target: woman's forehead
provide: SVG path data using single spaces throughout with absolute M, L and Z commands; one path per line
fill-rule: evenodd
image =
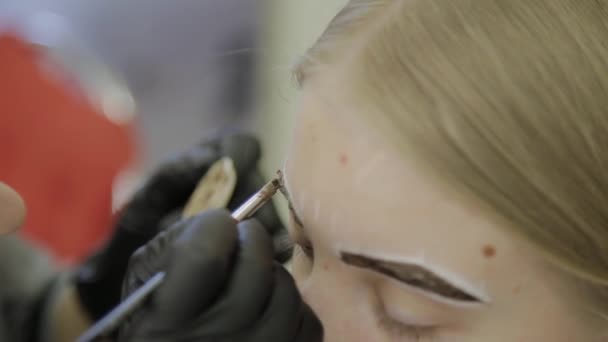
M 302 111 L 297 114 L 295 136 L 286 170 L 289 189 L 292 193 L 294 204 L 316 243 L 321 243 L 331 250 L 337 245 L 408 257 L 424 256 L 450 269 L 456 270 L 479 282 L 485 282 L 496 274 L 497 267 L 504 269 L 515 268 L 522 256 L 516 256 L 516 243 L 513 238 L 470 205 L 460 202 L 437 184 L 402 153 L 374 136 L 373 129 L 368 127 L 369 134 L 356 120 L 357 115 L 343 115 L 339 117 L 328 111 L 328 107 L 309 99 L 302 102 Z

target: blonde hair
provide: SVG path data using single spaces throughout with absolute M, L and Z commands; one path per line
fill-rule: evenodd
M 450 182 L 469 191 L 508 223 L 508 227 L 534 245 L 554 264 L 585 286 L 586 292 L 593 296 L 597 311 L 608 317 L 608 1 L 586 0 L 410 0 L 376 1 L 356 0 L 350 2 L 332 23 L 298 68 L 296 75 L 301 82 L 319 70 L 322 65 L 340 65 L 348 70 L 341 80 L 360 107 L 367 109 L 369 122 L 376 124 L 403 146 L 413 150 Z

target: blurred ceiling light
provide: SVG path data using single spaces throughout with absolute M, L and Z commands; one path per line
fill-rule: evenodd
M 42 11 L 34 14 L 23 23 L 22 32 L 31 43 L 45 50 L 49 63 L 58 66 L 63 73 L 67 72 L 69 77 L 76 82 L 78 87 L 84 92 L 90 102 L 95 106 L 110 120 L 118 124 L 126 124 L 134 119 L 136 111 L 136 104 L 132 94 L 125 80 L 100 59 L 71 29 L 64 17 L 52 12 Z

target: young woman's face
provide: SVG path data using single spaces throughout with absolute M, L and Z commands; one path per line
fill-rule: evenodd
M 4 183 L 0 181 L 0 235 L 2 235 L 13 231 L 19 228 L 22 224 L 25 217 L 25 206 L 22 199 L 14 190 Z
M 305 87 L 301 111 L 297 115 L 294 139 L 285 168 L 285 181 L 293 206 L 290 234 L 302 248 L 293 259 L 293 273 L 306 301 L 310 304 L 323 322 L 327 341 L 465 341 L 469 342 L 508 341 L 592 341 L 564 298 L 566 291 L 553 285 L 561 281 L 536 257 L 531 247 L 505 232 L 471 203 L 446 191 L 420 170 L 414 162 L 373 135 L 373 130 L 364 128 L 353 113 L 339 116 Z

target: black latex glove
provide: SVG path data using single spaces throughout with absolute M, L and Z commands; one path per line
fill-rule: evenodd
M 124 296 L 128 296 L 158 271 L 166 270 L 166 277 L 163 283 L 123 328 L 119 338 L 120 342 L 158 342 L 171 341 L 230 342 L 313 342 L 322 341 L 323 330 L 320 322 L 309 306 L 303 302 L 291 276 L 281 265 L 273 261 L 272 242 L 264 227 L 255 220 L 246 221 L 237 225 L 228 212 L 221 210 L 211 210 L 193 218 L 180 222 L 161 234 L 133 255 L 124 286 Z
M 86 260 L 77 270 L 75 277 L 75 283 L 81 303 L 93 319 L 99 319 L 119 302 L 123 280 L 130 256 L 138 248 L 147 242 L 163 228 L 163 224 L 175 217 L 175 213 L 180 213 L 201 178 L 213 163 L 226 155 L 233 160 L 237 173 L 237 186 L 230 205 L 232 207 L 255 192 L 257 188 L 262 186 L 263 182 L 255 167 L 260 155 L 259 143 L 254 137 L 243 134 L 225 134 L 218 138 L 210 139 L 172 158 L 160 166 L 148 179 L 122 211 L 117 221 L 114 233 L 107 243 L 95 254 Z M 272 234 L 278 236 L 283 234 L 284 230 L 273 206 L 268 205 L 259 211 L 259 217 Z

